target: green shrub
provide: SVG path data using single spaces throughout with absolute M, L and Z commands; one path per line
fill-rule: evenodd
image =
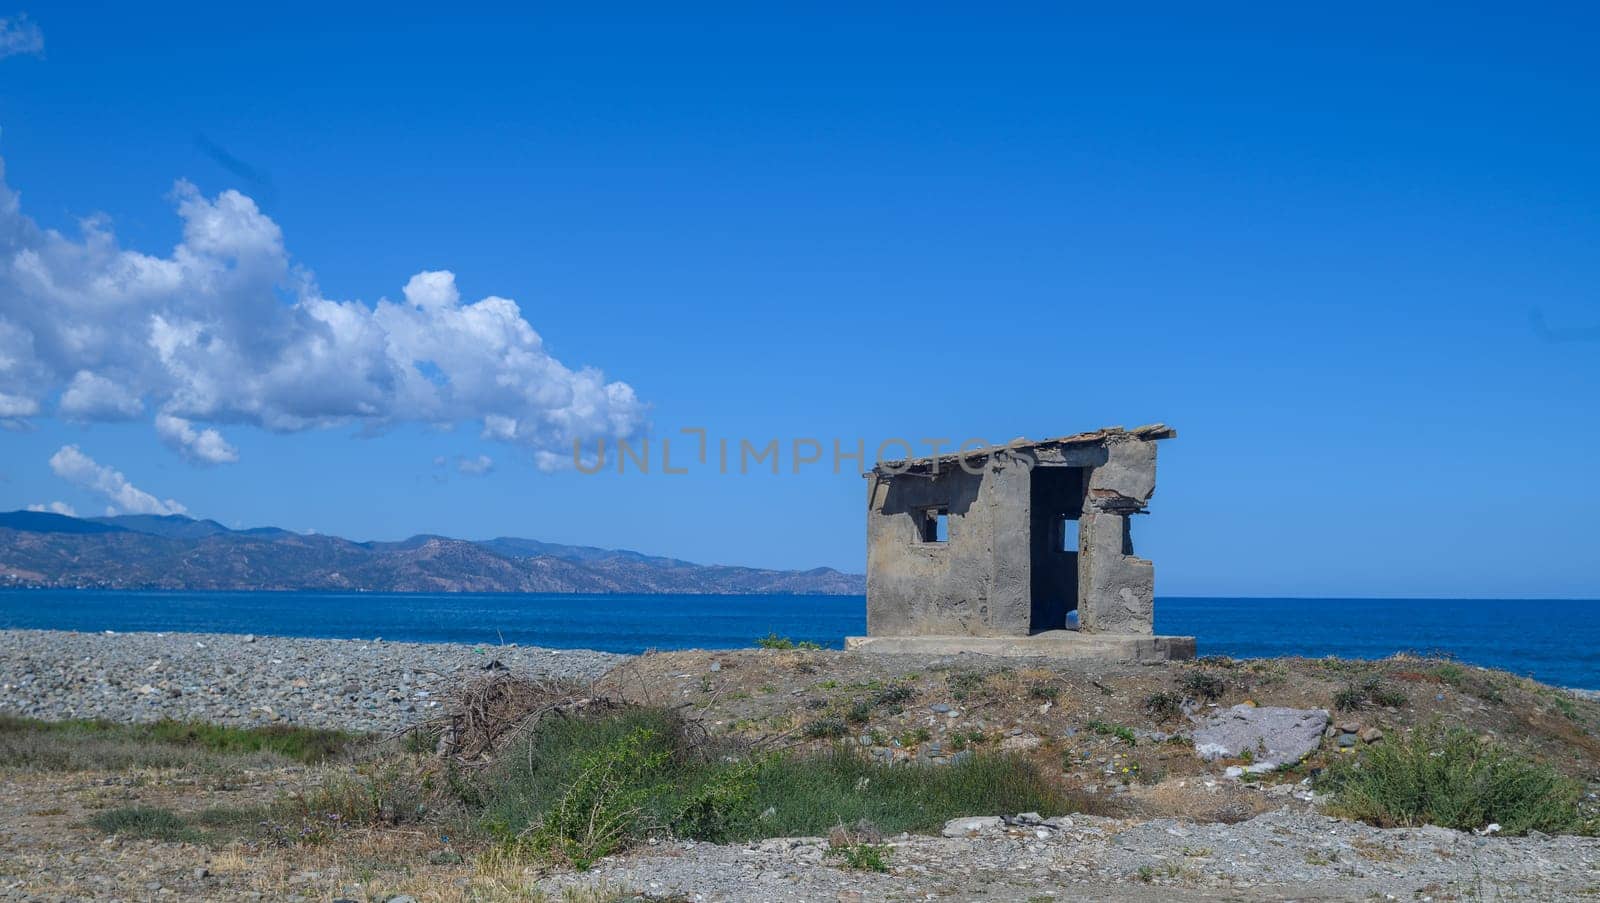
M 90 825 L 106 833 L 136 838 L 221 846 L 242 838 L 259 836 L 269 816 L 267 809 L 253 807 L 214 807 L 186 816 L 161 808 L 142 806 L 130 806 L 100 812 L 88 820 Z
M 595 861 L 623 847 L 640 832 L 647 802 L 662 792 L 659 786 L 672 751 L 663 747 L 658 734 L 650 728 L 639 728 L 625 737 L 593 751 L 578 759 L 576 776 L 526 838 L 531 847 L 548 858 L 569 862 L 579 870 L 587 870 Z
M 44 721 L 0 715 L 0 761 L 11 767 L 41 770 L 120 770 L 143 767 L 161 768 L 195 766 L 206 767 L 258 764 L 283 764 L 285 760 L 312 763 L 335 757 L 353 746 L 359 737 L 345 732 L 280 725 L 246 728 L 168 720 L 142 724 L 126 724 L 97 720 Z
M 1131 728 L 1124 725 L 1110 723 L 1100 720 L 1092 720 L 1086 724 L 1086 728 L 1092 732 L 1100 735 L 1116 737 L 1128 745 L 1133 746 L 1137 744 L 1137 737 Z
M 856 843 L 837 847 L 831 847 L 827 852 L 828 856 L 842 859 L 846 868 L 866 871 L 889 872 L 888 860 L 891 854 L 891 848 L 887 845 L 877 845 L 865 843 Z
M 852 703 L 850 708 L 843 717 L 852 724 L 865 724 L 870 720 L 874 707 L 870 699 L 857 699 Z
M 1354 711 L 1364 708 L 1369 704 L 1387 707 L 1398 707 L 1406 704 L 1409 700 L 1404 694 L 1384 684 L 1376 676 L 1357 683 L 1352 681 L 1335 693 L 1333 699 L 1334 709 L 1343 712 Z
M 915 728 L 909 728 L 903 731 L 895 738 L 902 748 L 910 749 L 932 740 L 932 731 L 923 725 Z
M 1333 696 L 1333 705 L 1336 711 L 1344 712 L 1353 711 L 1361 708 L 1366 704 L 1367 696 L 1363 689 L 1352 683 L 1335 692 Z
M 147 726 L 148 737 L 155 742 L 197 746 L 215 752 L 230 754 L 268 752 L 306 763 L 324 761 L 344 751 L 354 739 L 353 735 L 340 731 L 281 725 L 241 728 L 194 722 L 162 721 Z
M 766 637 L 758 638 L 756 642 L 757 647 L 765 649 L 782 650 L 790 650 L 795 648 L 795 644 L 790 638 L 778 636 L 775 632 L 771 632 Z
M 1035 700 L 1054 702 L 1060 696 L 1060 689 L 1054 685 L 1036 683 L 1030 686 L 1028 690 L 1029 697 Z
M 581 866 L 647 836 L 676 836 L 724 843 L 780 836 L 825 835 L 836 825 L 871 822 L 887 833 L 936 830 L 952 817 L 997 811 L 1065 814 L 1069 807 L 1030 761 L 1001 755 L 981 755 L 950 766 L 884 765 L 844 745 L 822 755 L 774 754 L 755 756 L 708 740 L 685 727 L 677 714 L 663 709 L 633 708 L 587 717 L 550 718 L 515 742 L 477 782 L 484 799 L 480 824 L 502 839 L 502 849 L 517 855 L 567 860 Z
M 579 774 L 578 762 L 596 751 L 609 747 L 646 730 L 658 749 L 676 750 L 688 745 L 679 735 L 684 731 L 681 721 L 669 711 L 639 707 L 588 717 L 548 717 L 503 750 L 495 765 L 478 779 L 485 799 L 481 816 L 492 832 L 512 839 L 530 830 L 559 801 Z
M 1491 823 L 1500 823 L 1503 833 L 1519 835 L 1534 829 L 1548 833 L 1572 833 L 1585 828 L 1580 802 L 1584 788 L 1545 765 L 1531 762 L 1461 729 L 1446 730 L 1434 725 L 1400 739 L 1369 746 L 1357 760 L 1338 762 L 1318 780 L 1322 789 L 1336 795 L 1331 812 L 1383 827 L 1435 825 L 1463 830 L 1481 829 Z
M 416 759 L 399 760 L 390 758 L 362 762 L 350 771 L 333 774 L 303 793 L 282 799 L 275 807 L 276 817 L 289 821 L 306 821 L 333 826 L 394 826 L 421 822 L 428 815 L 431 780 L 416 768 Z
M 954 765 L 881 765 L 845 747 L 822 755 L 781 757 L 765 763 L 758 773 L 752 809 L 772 813 L 759 821 L 747 838 L 826 835 L 833 826 L 870 821 L 886 835 L 936 831 L 952 818 L 976 814 L 1036 811 L 1048 816 L 1068 813 L 1070 807 L 1032 762 L 1019 757 L 981 753 Z
M 1144 711 L 1153 719 L 1158 722 L 1164 721 L 1177 717 L 1182 711 L 1183 697 L 1178 694 L 1166 691 L 1158 691 L 1145 697 L 1143 704 Z
M 103 832 L 128 837 L 173 842 L 191 842 L 197 839 L 197 833 L 179 816 L 167 809 L 143 806 L 129 806 L 105 811 L 97 814 L 90 819 L 90 824 Z
M 726 767 L 713 770 L 703 783 L 689 791 L 678 805 L 670 826 L 675 834 L 714 842 L 725 842 L 734 839 L 745 830 L 754 810 L 754 797 L 760 762 L 752 760 L 730 764 Z
M 916 692 L 914 688 L 904 684 L 892 684 L 877 691 L 871 699 L 872 705 L 879 707 L 898 707 L 916 697 Z
M 1226 692 L 1227 686 L 1226 682 L 1218 676 L 1202 671 L 1191 671 L 1184 676 L 1181 682 L 1182 689 L 1197 698 L 1208 702 L 1218 700 Z
M 825 716 L 806 723 L 802 728 L 802 732 L 805 737 L 813 739 L 836 739 L 845 736 L 849 730 L 848 726 L 843 718 L 832 716 Z
M 1400 691 L 1376 682 L 1368 691 L 1368 699 L 1376 706 L 1398 708 L 1405 705 L 1409 702 L 1408 697 Z
M 984 674 L 973 672 L 957 672 L 948 675 L 946 679 L 952 698 L 958 701 L 964 700 L 983 687 L 987 678 Z

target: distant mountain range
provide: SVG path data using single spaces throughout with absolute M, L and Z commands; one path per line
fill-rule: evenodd
M 685 593 L 732 594 L 743 593 L 864 594 L 865 577 L 828 568 L 788 571 L 700 564 L 620 550 L 564 545 L 508 536 L 479 542 L 425 534 L 396 542 L 357 542 L 330 535 L 297 533 L 274 527 L 234 530 L 214 521 L 177 516 L 133 515 L 81 519 L 42 511 L 0 512 L 0 585 L 177 590 L 345 590 L 415 592 Z

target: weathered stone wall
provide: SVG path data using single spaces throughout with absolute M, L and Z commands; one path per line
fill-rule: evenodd
M 1038 448 L 1013 447 L 996 452 L 979 474 L 969 474 L 953 461 L 935 473 L 875 473 L 868 481 L 868 633 L 872 636 L 1027 636 L 1032 630 L 1060 628 L 1074 601 L 1079 613 L 1079 629 L 1086 633 L 1153 634 L 1153 564 L 1134 555 L 1127 518 L 1142 511 L 1155 490 L 1155 440 L 1121 434 L 1100 444 Z M 923 542 L 918 529 L 917 513 L 935 505 L 948 507 L 948 542 Z M 1054 548 L 1055 518 L 1081 505 L 1077 555 Z
M 1025 467 L 995 463 L 980 477 L 953 466 L 934 476 L 895 476 L 868 479 L 868 631 L 870 635 L 963 635 L 986 636 L 1026 635 L 1029 628 L 1028 482 Z M 934 505 L 948 505 L 948 542 L 920 542 L 915 512 Z
M 1106 444 L 1107 462 L 1090 471 L 1089 486 L 1079 527 L 1079 627 L 1086 632 L 1140 634 L 1153 634 L 1154 564 L 1134 555 L 1129 517 L 1144 509 L 1155 488 L 1156 442 L 1130 439 Z

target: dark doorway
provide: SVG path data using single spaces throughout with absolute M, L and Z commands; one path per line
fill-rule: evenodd
M 1068 613 L 1078 608 L 1078 565 L 1077 522 L 1082 510 L 1085 489 L 1083 468 L 1046 466 L 1040 465 L 1031 470 L 1030 501 L 1031 631 L 1066 629 Z

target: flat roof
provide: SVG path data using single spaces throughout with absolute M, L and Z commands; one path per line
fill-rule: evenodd
M 1177 436 L 1176 430 L 1161 422 L 1128 429 L 1116 426 L 1060 437 L 1034 440 L 1019 437 L 1008 443 L 927 457 L 879 462 L 868 474 L 875 474 L 886 468 L 899 472 L 933 467 L 936 462 L 941 465 L 967 459 L 988 457 L 999 451 L 1013 451 L 1103 444 L 1109 441 L 1126 438 L 1144 441 L 1153 441 L 1173 438 Z

